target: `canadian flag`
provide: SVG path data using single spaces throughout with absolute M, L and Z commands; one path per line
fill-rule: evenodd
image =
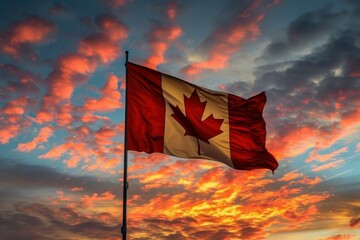
M 209 159 L 222 162 L 235 169 L 248 170 L 263 168 L 267 168 L 273 171 L 278 167 L 277 161 L 265 148 L 266 135 L 265 122 L 262 116 L 262 112 L 266 101 L 266 96 L 264 92 L 250 98 L 246 99 L 227 93 L 209 90 L 157 71 L 129 62 L 126 64 L 127 70 L 127 101 L 126 105 L 127 117 L 128 150 L 150 153 L 158 152 L 183 158 Z

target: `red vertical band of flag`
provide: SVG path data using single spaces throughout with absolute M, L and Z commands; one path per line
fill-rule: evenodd
M 127 84 L 128 103 L 127 101 L 128 121 L 128 149 L 143 152 L 152 153 L 156 152 L 165 153 L 180 157 L 213 159 L 224 163 L 236 169 L 249 170 L 263 168 L 267 168 L 273 171 L 278 167 L 277 161 L 267 150 L 265 146 L 266 137 L 265 122 L 262 116 L 263 109 L 266 102 L 266 96 L 264 92 L 248 99 L 244 99 L 235 95 L 208 90 L 197 86 L 179 79 L 174 80 L 183 87 L 177 88 L 171 90 L 184 97 L 185 105 L 189 105 L 193 99 L 205 107 L 207 102 L 211 100 L 223 108 L 224 99 L 226 99 L 225 106 L 227 112 L 226 116 L 229 126 L 224 134 L 228 134 L 228 140 L 225 141 L 225 146 L 224 155 L 219 154 L 219 146 L 223 148 L 224 142 L 219 144 L 205 140 L 188 133 L 189 129 L 200 128 L 199 121 L 195 122 L 193 116 L 188 113 L 184 114 L 180 108 L 169 103 L 165 98 L 164 87 L 164 76 L 170 77 L 154 70 L 128 62 L 127 67 L 128 77 Z M 180 129 L 186 133 L 179 134 L 180 138 L 171 138 L 173 142 L 165 142 L 166 136 L 166 120 L 166 109 L 167 103 L 171 115 L 174 119 L 170 118 L 178 126 L 168 132 L 172 133 Z M 171 152 L 169 146 L 183 145 L 189 147 L 189 138 L 185 138 L 187 134 L 191 138 L 196 139 L 199 151 L 192 151 L 189 149 L 180 149 L 178 154 Z M 214 147 L 215 155 L 206 148 L 207 152 L 202 155 L 203 153 L 200 149 L 199 141 Z M 216 125 L 221 125 L 226 122 L 225 119 L 218 119 L 211 114 L 211 122 L 216 122 Z M 206 95 L 210 98 L 201 100 L 198 95 L 199 91 L 207 94 L 202 94 L 203 99 Z M 202 136 L 204 136 L 208 133 L 203 129 L 199 129 Z M 179 91 L 191 91 L 191 97 Z M 218 131 L 214 136 L 223 134 L 223 130 Z M 228 157 L 230 162 L 226 161 L 226 152 L 230 153 Z M 216 159 L 220 156 L 225 156 L 224 159 Z M 195 118 L 200 119 L 207 116 L 200 116 Z
M 162 95 L 161 80 L 161 73 L 153 70 L 141 67 L 131 63 L 127 63 L 127 68 L 128 76 L 127 87 L 128 101 L 127 105 L 128 109 L 128 149 L 130 150 L 143 151 L 148 153 L 159 152 L 163 152 L 164 142 L 164 134 L 165 118 L 160 116 L 165 116 L 165 102 Z
M 266 98 L 265 91 L 259 94 L 246 100 L 237 96 L 230 94 L 228 96 L 228 103 L 230 127 L 230 138 L 231 158 L 234 165 L 234 168 L 248 170 L 262 168 L 268 168 L 274 171 L 278 166 L 276 159 L 265 148 L 266 135 L 265 126 L 265 122 L 262 116 L 263 109 L 266 102 Z

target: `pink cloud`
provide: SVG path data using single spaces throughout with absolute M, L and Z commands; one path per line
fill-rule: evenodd
M 17 149 L 18 151 L 25 152 L 29 152 L 33 150 L 39 146 L 39 145 L 48 141 L 48 138 L 52 136 L 53 134 L 53 128 L 48 126 L 41 128 L 37 136 L 31 141 L 26 143 L 22 143 L 18 144 Z

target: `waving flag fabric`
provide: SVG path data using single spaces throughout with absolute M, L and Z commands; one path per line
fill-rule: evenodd
M 265 124 L 262 113 L 266 100 L 266 96 L 264 92 L 250 98 L 246 99 L 227 93 L 209 90 L 154 70 L 129 62 L 127 62 L 127 108 L 128 150 L 150 153 L 157 152 L 184 158 L 208 159 L 222 162 L 235 169 L 248 170 L 263 168 L 267 168 L 273 171 L 278 167 L 277 161 L 265 148 L 266 133 Z

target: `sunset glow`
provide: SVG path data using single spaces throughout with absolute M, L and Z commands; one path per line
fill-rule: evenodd
M 110 240 L 121 239 L 123 178 L 125 83 L 125 50 L 130 51 L 129 60 L 215 91 L 223 91 L 247 98 L 265 91 L 267 98 L 264 112 L 267 134 L 266 148 L 278 159 L 279 166 L 275 173 L 265 169 L 247 171 L 235 170 L 217 161 L 177 158 L 157 153 L 151 154 L 129 151 L 128 239 L 139 240 L 223 239 L 280 240 L 360 240 L 360 3 L 355 0 L 323 0 L 313 1 L 281 0 L 149 1 L 127 0 L 27 1 L 14 0 L 2 2 L 0 13 L 0 204 L 0 239 L 105 239 Z

